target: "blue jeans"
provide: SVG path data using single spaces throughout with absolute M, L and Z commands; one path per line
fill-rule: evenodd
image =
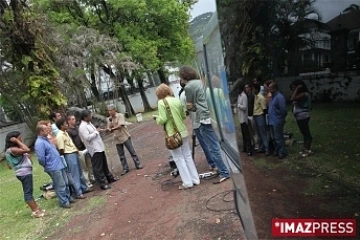
M 82 169 L 80 164 L 79 159 L 78 153 L 73 153 L 69 154 L 65 154 L 64 156 L 69 170 L 70 170 L 72 178 L 73 178 L 73 186 L 75 191 L 75 195 L 78 196 L 82 195 L 82 193 L 88 190 L 88 186 L 87 186 L 85 177 L 84 177 Z
M 207 161 L 209 165 L 213 168 L 217 167 L 216 166 L 212 156 L 210 152 L 202 135 L 200 131 L 200 128 L 196 128 L 198 129 L 194 129 L 195 134 L 197 139 L 198 139 L 199 143 L 203 150 Z
M 285 140 L 283 135 L 283 131 L 284 125 L 282 124 L 278 125 L 270 125 L 270 129 L 276 152 L 280 158 L 286 155 L 285 144 Z
M 51 176 L 56 194 L 57 197 L 59 201 L 60 206 L 68 205 L 70 200 L 71 200 L 69 187 L 68 186 L 68 180 L 66 174 L 65 169 L 60 169 L 62 170 L 48 172 L 50 173 L 48 174 Z
M 201 124 L 199 128 L 204 141 L 206 144 L 206 146 L 211 154 L 215 163 L 216 167 L 217 168 L 220 175 L 220 177 L 229 177 L 229 172 L 226 166 L 223 161 L 221 154 L 220 145 L 218 141 L 217 137 L 213 129 L 211 124 Z
M 32 174 L 27 174 L 29 175 L 21 176 L 16 176 L 18 179 L 19 180 L 21 181 L 23 189 L 24 197 L 25 202 L 30 202 L 28 201 L 34 200 L 33 195 L 33 178 Z
M 256 126 L 257 133 L 259 137 L 259 142 L 262 144 L 259 144 L 259 150 L 262 151 L 266 150 L 266 153 L 269 153 L 270 149 L 269 148 L 269 142 L 267 136 L 267 129 L 265 115 L 261 115 L 257 116 L 254 116 L 254 119 Z

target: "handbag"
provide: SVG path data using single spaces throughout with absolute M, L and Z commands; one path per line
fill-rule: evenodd
M 166 148 L 170 150 L 173 150 L 178 148 L 182 146 L 183 142 L 182 137 L 177 127 L 172 114 L 168 103 L 166 99 L 163 99 L 166 109 L 169 115 L 170 121 L 172 121 L 174 128 L 175 133 L 171 136 L 169 136 L 168 137 L 165 126 L 166 124 L 165 122 L 164 126 L 165 144 Z

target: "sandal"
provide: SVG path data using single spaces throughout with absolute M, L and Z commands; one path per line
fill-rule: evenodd
M 40 218 L 44 216 L 45 214 L 45 210 L 38 208 L 40 209 L 35 210 L 37 211 L 32 212 L 31 216 L 36 218 Z
M 307 157 L 313 153 L 311 150 L 305 150 L 303 153 L 302 155 L 301 153 L 302 157 Z

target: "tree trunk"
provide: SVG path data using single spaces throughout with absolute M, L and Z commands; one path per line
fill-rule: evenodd
M 122 84 L 118 89 L 120 97 L 122 98 L 126 111 L 127 117 L 130 117 L 136 114 L 135 110 L 134 109 L 131 104 L 131 103 L 127 94 L 124 86 Z
M 76 88 L 75 87 L 75 91 L 77 98 L 78 106 L 81 108 L 85 107 L 86 109 L 87 105 L 87 101 L 85 96 L 84 91 L 81 87 L 79 88 L 80 87 Z
M 150 71 L 146 71 L 146 73 L 148 77 L 150 85 L 151 86 L 155 86 L 155 82 L 153 76 L 153 75 Z
M 128 96 L 126 92 L 126 90 L 123 84 L 122 84 L 124 81 L 125 75 L 119 68 L 118 70 L 119 74 L 117 75 L 115 75 L 111 68 L 105 65 L 103 65 L 101 66 L 105 73 L 107 73 L 110 77 L 114 79 L 115 78 L 114 82 L 115 82 L 117 87 L 116 92 L 117 90 L 118 95 L 122 100 L 124 104 L 126 111 L 127 118 L 136 114 L 134 109 L 132 106 Z
M 100 95 L 96 85 L 95 67 L 94 65 L 95 64 L 91 64 L 90 69 L 91 84 L 91 88 L 92 92 L 95 97 L 97 101 L 100 101 Z
M 159 76 L 161 83 L 163 83 L 169 85 L 169 81 L 168 78 L 165 73 L 164 69 L 163 69 L 164 67 L 163 66 L 157 70 L 157 72 Z
M 145 88 L 143 86 L 143 81 L 142 76 L 139 72 L 136 77 L 137 82 L 139 87 L 140 93 L 141 98 L 143 103 L 144 108 L 144 112 L 152 111 L 153 109 L 151 107 L 145 92 Z

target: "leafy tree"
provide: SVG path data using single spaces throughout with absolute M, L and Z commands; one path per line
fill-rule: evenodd
M 111 0 L 107 1 L 97 0 L 63 1 L 61 4 L 54 6 L 53 2 L 48 0 L 36 0 L 38 6 L 52 10 L 48 13 L 55 22 L 62 23 L 69 23 L 70 19 L 73 18 L 74 23 L 98 29 L 102 34 L 106 34 L 117 39 L 121 45 L 123 50 L 126 55 L 131 56 L 132 60 L 141 67 L 138 71 L 146 72 L 151 71 L 158 71 L 161 81 L 167 83 L 166 74 L 163 67 L 168 63 L 190 61 L 193 53 L 193 45 L 191 40 L 188 36 L 187 29 L 189 16 L 188 12 L 189 8 L 195 1 L 165 0 Z M 127 73 L 118 69 L 117 74 L 108 66 L 104 65 L 103 68 L 109 74 L 112 79 L 118 79 L 122 83 Z M 145 109 L 149 108 L 143 86 L 143 81 L 138 76 L 137 80 L 141 95 L 143 97 Z M 120 84 L 119 92 L 124 92 L 123 85 L 124 84 Z M 133 77 L 129 78 L 131 85 Z
M 111 0 L 107 1 L 97 0 L 63 1 L 60 5 L 53 6 L 52 1 L 48 0 L 35 0 L 45 7 L 50 7 L 51 11 L 50 15 L 55 20 L 59 22 L 69 22 L 69 17 L 73 17 L 77 24 L 81 24 L 98 29 L 103 33 L 109 34 L 109 36 L 117 38 L 122 46 L 124 51 L 132 57 L 134 61 L 142 65 L 144 69 L 159 70 L 159 74 L 162 82 L 167 82 L 163 69 L 165 64 L 175 62 L 185 62 L 190 61 L 193 53 L 193 45 L 187 33 L 189 16 L 188 12 L 191 5 L 197 2 L 191 0 L 187 1 L 175 0 Z
M 7 65 L 7 68 L 1 68 L 0 89 L 0 93 L 7 103 L 11 104 L 17 114 L 31 127 L 33 127 L 38 118 L 42 118 L 47 117 L 51 109 L 56 109 L 64 107 L 66 103 L 66 99 L 60 90 L 60 82 L 59 74 L 49 56 L 54 50 L 47 43 L 44 36 L 53 30 L 48 27 L 46 20 L 43 17 L 30 12 L 26 6 L 24 1 L 12 0 L 10 1 L 1 1 L 0 8 L 0 31 L 1 51 L 0 62 L 1 66 Z
M 239 77 L 245 75 L 246 79 L 249 80 L 260 75 L 267 77 L 279 76 L 281 66 L 282 67 L 288 58 L 290 62 L 294 62 L 298 49 L 309 44 L 308 40 L 301 36 L 309 31 L 300 24 L 305 18 L 312 17 L 320 18 L 313 6 L 314 0 L 305 0 L 301 1 L 293 0 L 272 0 L 274 1 L 249 0 L 241 1 L 240 5 L 238 0 L 225 0 L 223 1 L 218 1 L 218 13 L 220 20 L 220 25 L 226 52 L 225 61 L 230 73 L 230 81 L 234 81 Z M 292 56 L 287 55 L 288 52 L 294 52 Z

